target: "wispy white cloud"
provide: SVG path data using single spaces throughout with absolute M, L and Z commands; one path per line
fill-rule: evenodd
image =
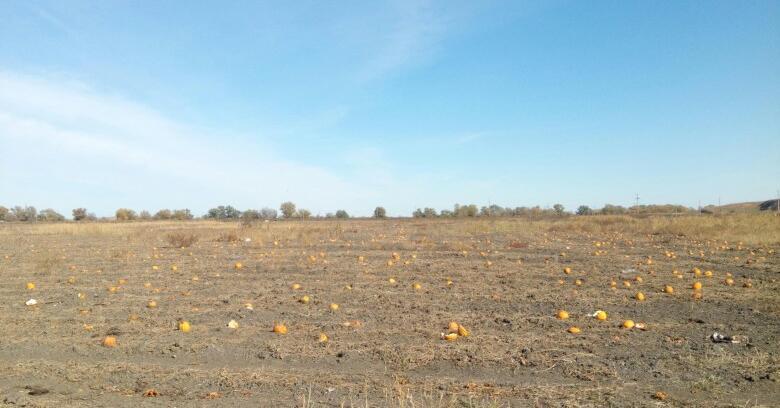
M 0 174 L 0 198 L 7 200 L 43 201 L 40 206 L 56 205 L 62 200 L 51 192 L 61 190 L 63 180 L 78 180 L 70 189 L 84 194 L 84 202 L 99 197 L 104 212 L 120 206 L 146 206 L 153 208 L 175 205 L 163 199 L 178 195 L 194 207 L 226 202 L 245 207 L 274 205 L 282 200 L 291 199 L 316 211 L 329 210 L 344 202 L 360 203 L 360 197 L 354 194 L 358 189 L 328 170 L 280 157 L 261 137 L 229 137 L 222 140 L 167 117 L 144 105 L 97 91 L 83 84 L 0 71 L 0 143 L 6 156 Z M 119 187 L 110 190 L 117 197 L 104 197 L 94 186 Z M 34 188 L 29 188 L 29 182 L 35 183 Z
M 460 135 L 455 137 L 454 143 L 459 145 L 466 144 L 484 139 L 487 135 L 483 132 L 471 132 L 473 133 L 468 133 Z
M 71 26 L 53 13 L 45 8 L 38 5 L 33 2 L 24 2 L 23 4 L 35 13 L 40 18 L 48 24 L 70 36 L 75 36 L 76 32 Z
M 368 58 L 359 71 L 357 75 L 359 82 L 368 82 L 380 79 L 426 60 L 435 49 L 437 43 L 445 37 L 448 27 L 446 15 L 441 8 L 435 8 L 431 1 L 402 0 L 394 3 L 389 16 L 383 16 L 386 25 L 372 28 L 376 30 L 369 37 L 374 44 Z

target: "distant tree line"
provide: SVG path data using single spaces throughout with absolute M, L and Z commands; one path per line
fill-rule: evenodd
M 600 209 L 592 209 L 585 205 L 579 206 L 573 213 L 567 211 L 562 204 L 555 204 L 551 208 L 531 207 L 504 207 L 497 205 L 484 206 L 455 204 L 451 210 L 445 209 L 438 211 L 432 207 L 418 208 L 411 214 L 415 218 L 443 218 L 490 217 L 527 217 L 564 216 L 575 215 L 579 216 L 637 214 L 680 214 L 696 212 L 691 208 L 679 205 L 642 205 L 627 207 L 609 204 Z M 238 221 L 249 223 L 260 220 L 293 219 L 326 218 L 347 219 L 351 217 L 346 211 L 341 209 L 323 216 L 313 216 L 309 210 L 297 207 L 293 202 L 287 201 L 279 205 L 279 210 L 266 207 L 259 210 L 251 209 L 241 211 L 230 205 L 221 205 L 210 209 L 200 218 L 205 219 L 229 221 Z M 58 222 L 65 221 L 66 217 L 50 208 L 38 212 L 34 206 L 15 206 L 11 208 L 0 206 L 0 221 L 13 222 Z M 145 210 L 138 212 L 128 208 L 116 209 L 114 220 L 123 222 L 141 220 L 145 221 L 158 220 L 191 220 L 196 218 L 189 209 L 162 209 L 153 214 Z M 94 213 L 90 212 L 85 208 L 72 209 L 72 220 L 77 222 L 94 221 L 98 220 Z M 382 219 L 388 217 L 384 207 L 379 206 L 374 209 L 373 218 Z M 113 220 L 104 217 L 103 221 Z
M 416 209 L 411 216 L 415 218 L 439 218 L 455 217 L 459 218 L 470 217 L 529 217 L 562 216 L 572 215 L 562 204 L 556 204 L 549 208 L 543 208 L 539 206 L 529 207 L 504 207 L 497 205 L 484 206 L 480 207 L 474 204 L 465 205 L 455 204 L 452 210 L 442 210 L 438 213 L 436 209 L 428 207 Z M 594 210 L 585 205 L 579 206 L 573 214 L 581 216 L 594 215 L 646 214 L 693 213 L 695 209 L 679 205 L 642 205 L 629 207 L 607 204 L 603 208 Z

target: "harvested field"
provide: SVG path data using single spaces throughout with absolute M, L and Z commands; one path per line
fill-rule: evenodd
M 362 220 L 259 223 L 250 227 L 218 222 L 175 222 L 0 225 L 0 402 L 10 405 L 61 406 L 437 406 L 775 406 L 780 399 L 780 216 L 752 214 L 702 217 L 570 217 L 559 220 L 491 219 L 481 220 Z M 451 341 L 442 339 L 452 321 L 470 332 Z M 715 343 L 709 337 L 715 332 L 736 336 L 740 343 Z M 287 335 L 271 332 L 275 323 L 286 325 Z M 608 313 L 604 321 L 589 316 L 599 309 Z M 116 337 L 116 347 L 104 346 L 106 336 Z M 179 331 L 179 321 L 190 322 L 190 332 Z M 628 319 L 645 327 L 622 328 Z M 569 319 L 556 319 L 558 310 L 568 311 Z M 572 325 L 582 329 L 578 335 L 567 332 Z

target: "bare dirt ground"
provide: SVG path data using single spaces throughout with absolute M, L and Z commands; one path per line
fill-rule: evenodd
M 218 222 L 109 224 L 2 225 L 0 233 L 0 405 L 27 406 L 523 406 L 780 406 L 780 260 L 777 243 L 702 240 L 670 233 L 640 234 L 619 223 L 586 228 L 579 224 L 533 222 L 521 220 L 361 220 L 262 223 L 248 228 Z M 189 248 L 173 248 L 165 238 L 172 231 L 196 235 L 200 239 Z M 453 320 L 471 332 L 450 342 L 441 338 Z M 714 332 L 747 337 L 739 343 L 715 343 L 708 337 Z M 645 324 L 646 330 L 621 328 L 626 319 Z M 780 227 L 780 218 L 768 218 L 770 238 Z M 287 335 L 271 332 L 275 322 L 287 325 Z M 588 316 L 598 309 L 608 313 L 604 322 Z M 105 336 L 116 336 L 117 347 L 102 346 Z M 189 321 L 191 332 L 177 330 L 177 321 Z M 703 284 L 698 301 L 691 286 L 698 281 Z M 567 320 L 555 319 L 559 308 L 570 312 Z M 674 287 L 674 294 L 662 293 L 665 284 Z M 570 326 L 580 327 L 581 334 L 568 333 Z M 730 272 L 734 285 L 725 284 Z M 234 319 L 239 328 L 226 327 Z

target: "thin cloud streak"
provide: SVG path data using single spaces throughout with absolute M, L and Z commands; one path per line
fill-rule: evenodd
M 137 189 L 166 180 L 172 190 L 181 182 L 198 183 L 203 187 L 199 193 L 213 195 L 213 202 L 235 199 L 258 206 L 269 205 L 284 199 L 296 200 L 316 211 L 324 211 L 346 199 L 359 202 L 359 197 L 353 197 L 351 192 L 359 190 L 325 169 L 284 159 L 257 138 L 252 142 L 235 145 L 219 143 L 142 105 L 98 93 L 83 86 L 64 86 L 42 79 L 0 72 L 0 141 L 10 151 L 35 151 L 43 163 L 54 163 L 64 168 L 50 168 L 52 172 L 76 172 L 83 181 L 103 180 L 104 174 L 89 174 L 88 169 L 100 168 L 101 163 L 109 162 L 114 166 L 127 166 L 156 180 L 128 176 L 114 182 L 135 184 Z M 4 195 L 10 196 L 13 191 L 10 178 L 2 184 L 8 188 Z M 15 163 L 20 166 L 40 166 L 35 163 Z M 13 168 L 14 172 L 25 173 L 26 168 Z

